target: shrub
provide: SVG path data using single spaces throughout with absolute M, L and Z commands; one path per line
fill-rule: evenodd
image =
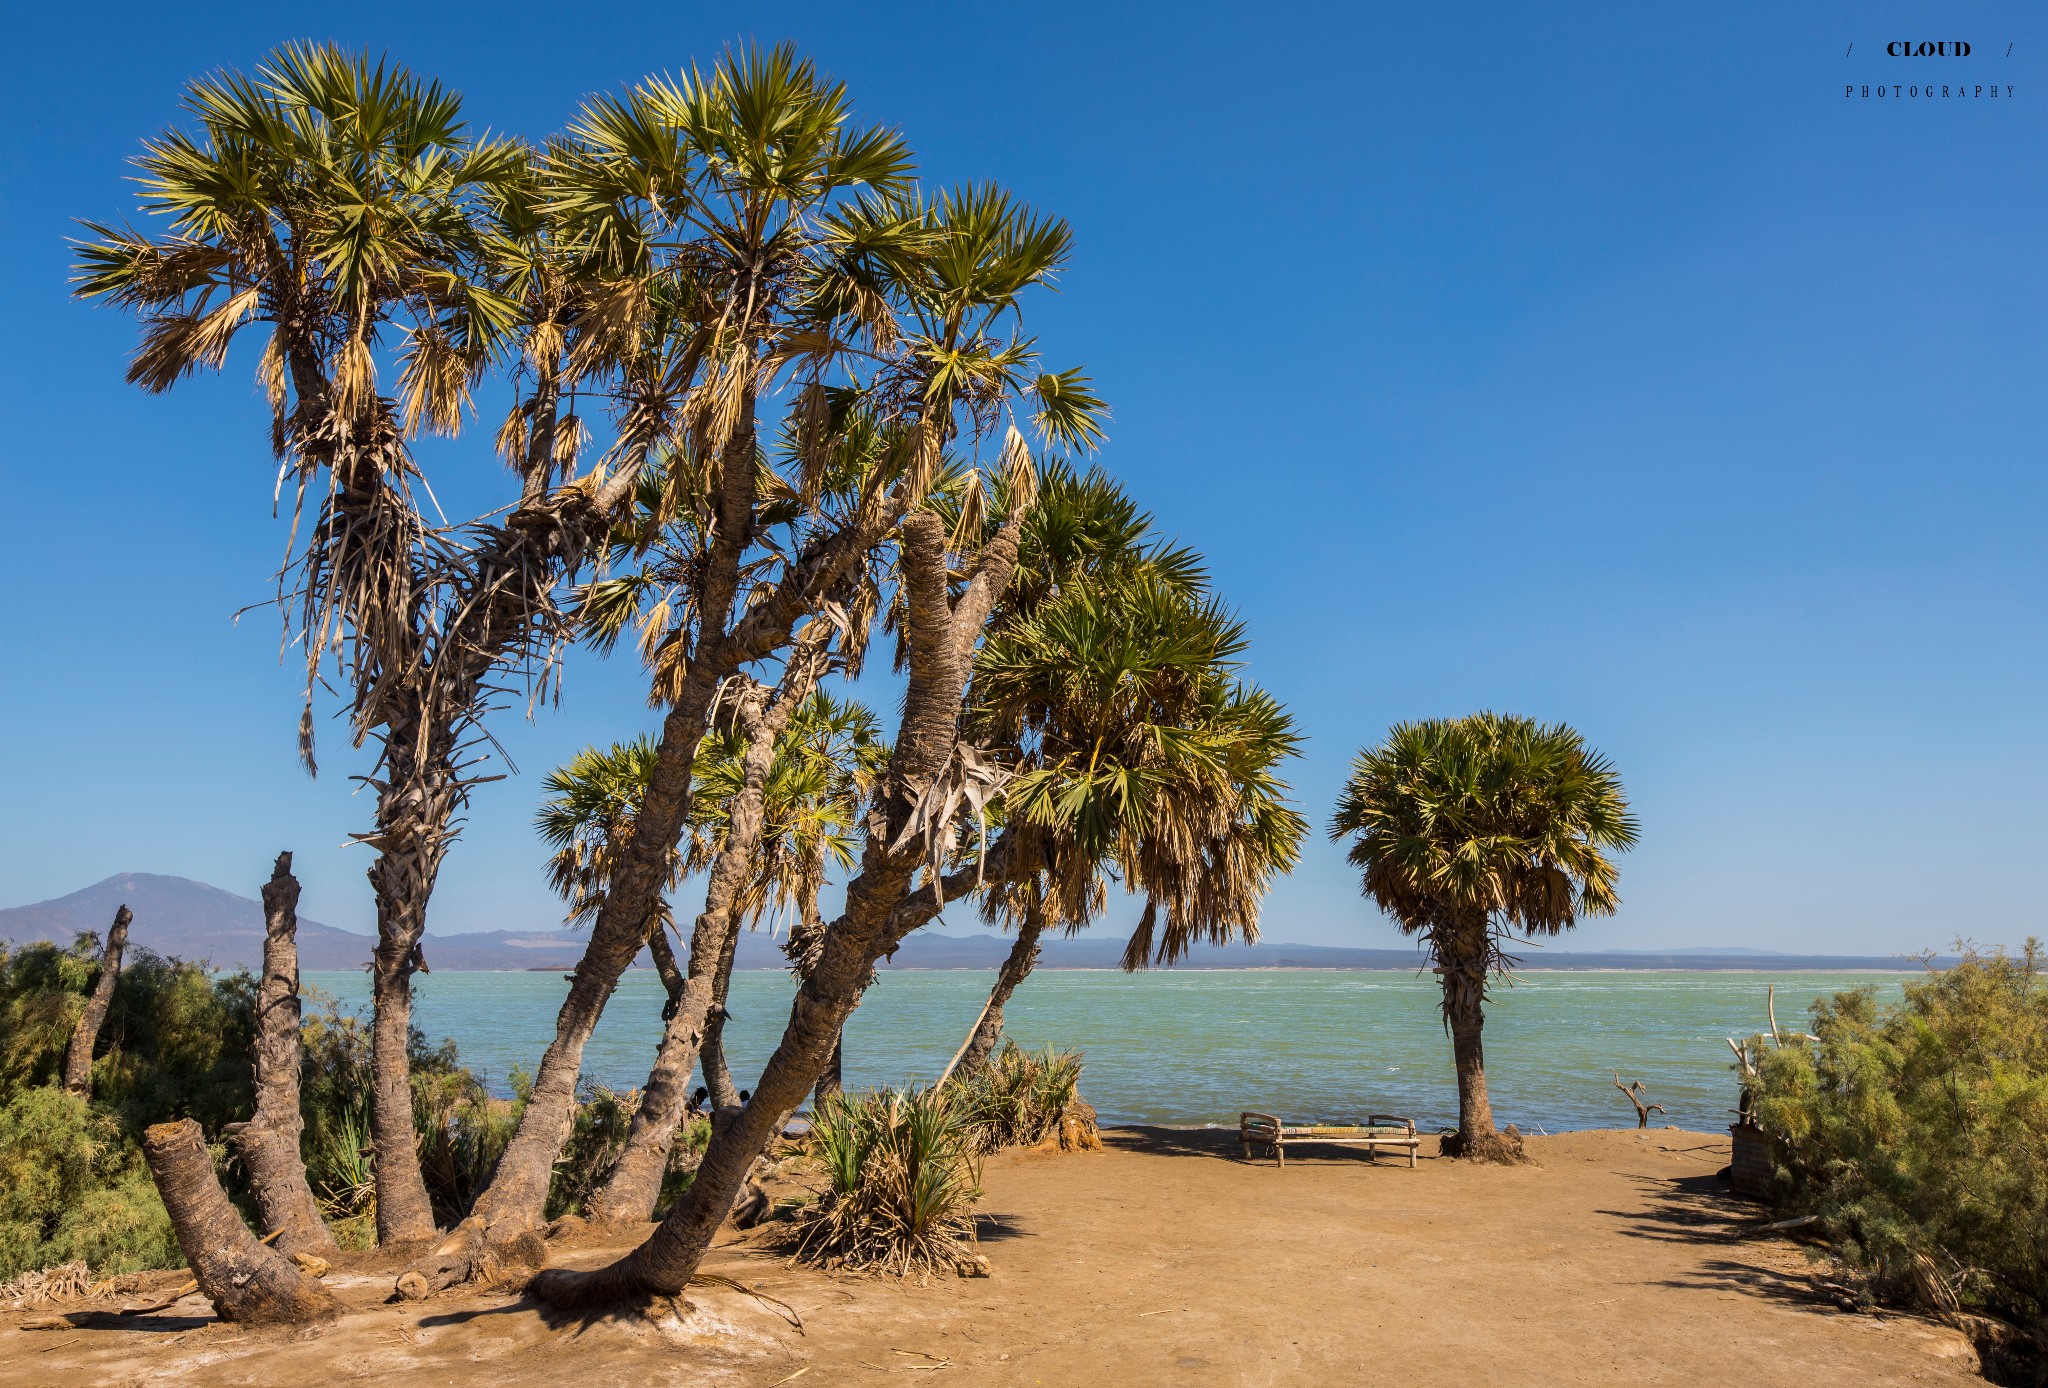
M 95 1103 L 115 1112 L 131 1138 L 151 1123 L 178 1116 L 195 1117 L 209 1132 L 248 1116 L 253 1105 L 254 982 L 245 971 L 216 977 L 200 966 L 130 947 L 100 1037 L 92 1078 Z M 18 1089 L 57 1081 L 69 1038 L 97 972 L 99 941 L 88 932 L 66 949 L 40 941 L 0 955 L 0 1099 Z
M 581 1215 L 587 1202 L 608 1175 L 624 1147 L 630 1123 L 640 1098 L 634 1091 L 622 1093 L 600 1085 L 584 1085 L 570 1134 L 554 1169 L 546 1211 L 549 1219 L 565 1214 Z
M 2020 958 L 1965 949 L 1961 964 L 1908 984 L 1901 1004 L 1880 1010 L 1870 989 L 1844 993 L 1814 1005 L 1812 1042 L 1765 1050 L 1755 1094 L 1758 1120 L 1776 1139 L 1778 1197 L 1799 1212 L 1819 1214 L 1841 1256 L 1864 1272 L 1879 1297 L 1983 1310 L 2040 1330 L 2048 1324 L 2048 1105 L 2048 986 L 2040 944 L 2031 940 Z
M 136 1147 L 125 1138 L 115 1117 L 54 1086 L 22 1087 L 0 1109 L 0 1279 L 78 1259 L 102 1274 L 177 1266 L 182 1261 L 168 1217 Z
M 965 1112 L 944 1089 L 835 1094 L 818 1106 L 812 1119 L 811 1154 L 823 1165 L 828 1184 L 819 1201 L 798 1211 L 789 1240 L 799 1261 L 858 1269 L 873 1268 L 904 1276 L 952 1267 L 969 1254 L 975 1241 L 971 1211 L 980 1194 L 976 1136 Z
M 1094 1109 L 1078 1096 L 1082 1057 L 1080 1052 L 1059 1052 L 1048 1046 L 1043 1053 L 1030 1053 L 1009 1042 L 981 1066 L 955 1079 L 955 1103 L 964 1112 L 977 1152 L 988 1153 L 1010 1146 L 1056 1145 L 1061 1150 L 1087 1150 L 1101 1147 Z

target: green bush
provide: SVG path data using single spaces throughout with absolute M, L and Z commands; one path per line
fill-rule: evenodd
M 1078 1088 L 1083 1059 L 1080 1052 L 1059 1052 L 1048 1046 L 1042 1054 L 1025 1051 L 1006 1041 L 1002 1049 L 975 1070 L 957 1076 L 952 1083 L 953 1102 L 964 1113 L 977 1152 L 988 1153 L 1007 1147 L 1056 1143 L 1062 1151 L 1100 1148 L 1095 1110 L 1080 1098 Z
M 115 1117 L 52 1085 L 20 1088 L 0 1108 L 0 1281 L 25 1271 L 82 1259 L 99 1274 L 178 1266 L 182 1260 L 167 1216 L 136 1146 L 125 1138 Z
M 253 1102 L 254 981 L 245 971 L 214 977 L 201 966 L 130 947 L 99 1037 L 93 1076 L 94 1105 L 113 1111 L 131 1138 L 151 1123 L 189 1115 L 213 1134 L 225 1123 L 248 1118 Z M 0 955 L 0 1099 L 22 1088 L 57 1082 L 70 1036 L 98 970 L 99 939 L 88 932 L 66 949 L 40 941 Z
M 1758 1120 L 1777 1140 L 1777 1196 L 1791 1210 L 1819 1215 L 1839 1253 L 1866 1274 L 1878 1297 L 1986 1311 L 2041 1331 L 2048 1328 L 2048 1074 L 2048 983 L 2040 944 L 2031 940 L 2020 958 L 1965 949 L 1961 964 L 1907 985 L 1901 1004 L 1880 1010 L 1870 989 L 1844 993 L 1814 1005 L 1812 1042 L 1764 1049 L 1755 1096 Z
M 852 1268 L 875 1268 L 903 1275 L 949 1269 L 971 1251 L 975 1238 L 971 1212 L 980 1195 L 976 1134 L 964 1108 L 954 1103 L 947 1089 L 834 1094 L 817 1107 L 812 1120 L 811 1153 L 824 1167 L 829 1186 L 817 1202 L 798 1211 L 789 1240 L 799 1261 Z

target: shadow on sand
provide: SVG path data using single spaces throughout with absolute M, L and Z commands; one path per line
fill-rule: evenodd
M 1835 1297 L 1817 1285 L 1813 1273 L 1784 1270 L 1745 1260 L 1740 1253 L 1744 1248 L 1783 1247 L 1784 1239 L 1748 1243 L 1744 1236 L 1770 1217 L 1760 1205 L 1731 1193 L 1726 1182 L 1716 1175 L 1670 1178 L 1639 1176 L 1631 1178 L 1644 1197 L 1644 1206 L 1633 1210 L 1599 1209 L 1595 1213 L 1622 1222 L 1619 1232 L 1626 1237 L 1719 1251 L 1720 1256 L 1703 1258 L 1694 1273 L 1662 1279 L 1652 1284 L 1675 1289 L 1733 1291 L 1807 1309 L 1832 1305 Z
M 1157 1156 L 1194 1157 L 1248 1164 L 1236 1128 L 1188 1128 L 1134 1125 L 1100 1129 L 1104 1143 L 1118 1150 Z M 1406 1156 L 1381 1151 L 1376 1159 L 1360 1148 L 1290 1141 L 1285 1152 L 1288 1165 L 1407 1165 Z M 1274 1159 L 1262 1148 L 1255 1148 L 1249 1165 L 1274 1167 Z M 1438 1155 L 1427 1140 L 1418 1155 L 1424 1161 L 1436 1160 Z

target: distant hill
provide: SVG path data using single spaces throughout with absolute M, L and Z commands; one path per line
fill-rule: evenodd
M 134 912 L 131 940 L 163 955 L 205 961 L 219 968 L 258 967 L 262 958 L 263 920 L 259 902 L 188 878 L 129 872 L 61 898 L 0 911 L 0 941 L 18 943 L 39 939 L 67 942 L 82 931 L 103 932 L 122 903 Z M 1523 971 L 1629 969 L 1777 971 L 1899 969 L 1913 966 L 1897 957 L 1799 955 L 1711 947 L 1661 952 L 1613 951 L 1578 953 L 1531 949 L 1524 951 Z M 426 935 L 422 951 L 430 969 L 444 971 L 570 970 L 580 960 L 586 937 L 582 932 L 550 929 Z M 1177 967 L 1196 970 L 1263 968 L 1413 970 L 1425 966 L 1420 950 L 1355 948 L 1262 942 L 1254 945 L 1198 946 Z M 909 937 L 882 969 L 994 969 L 1006 957 L 1012 940 L 996 935 L 951 936 L 920 932 Z M 362 969 L 370 960 L 373 938 L 301 918 L 298 929 L 301 967 L 308 970 Z M 1102 969 L 1118 967 L 1124 941 L 1107 933 L 1046 941 L 1039 968 Z M 741 939 L 735 967 L 752 970 L 788 967 L 775 939 L 764 932 L 748 932 Z
M 39 939 L 67 942 L 83 930 L 103 934 L 120 904 L 127 904 L 135 916 L 130 931 L 132 942 L 163 955 L 205 961 L 218 968 L 259 968 L 264 934 L 262 908 L 257 901 L 191 879 L 153 874 L 119 874 L 65 897 L 0 911 L 0 939 L 14 944 Z M 421 951 L 430 969 L 465 970 L 572 969 L 582 954 L 584 936 L 560 929 L 533 931 L 496 931 L 449 935 L 426 934 Z M 375 943 L 371 936 L 334 928 L 301 916 L 297 933 L 302 970 L 355 970 L 367 966 Z

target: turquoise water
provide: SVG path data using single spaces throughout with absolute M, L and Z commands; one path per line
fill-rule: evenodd
M 1219 971 L 1142 973 L 1061 970 L 1035 974 L 1006 1009 L 1010 1034 L 1022 1044 L 1079 1048 L 1087 1054 L 1082 1089 L 1107 1122 L 1230 1123 L 1247 1106 L 1277 1112 L 1292 1121 L 1337 1120 L 1371 1111 L 1405 1114 L 1432 1128 L 1456 1120 L 1450 1046 L 1438 1019 L 1436 982 L 1428 976 L 1369 971 Z M 1671 1123 L 1697 1130 L 1724 1127 L 1736 1096 L 1725 1038 L 1764 1030 L 1766 987 L 1775 985 L 1780 1026 L 1799 1026 L 1812 999 L 1842 989 L 1869 986 L 1895 998 L 1904 974 L 1602 972 L 1529 974 L 1497 996 L 1486 1029 L 1489 1079 L 1498 1120 L 1544 1131 L 1632 1124 L 1634 1111 L 1613 1087 L 1613 1073 L 1642 1080 Z M 870 991 L 847 1029 L 846 1076 L 850 1087 L 928 1082 L 941 1071 L 980 1012 L 994 974 L 986 971 L 890 971 Z M 538 1066 L 567 983 L 551 973 L 436 973 L 418 979 L 417 1022 L 430 1038 L 453 1037 L 464 1062 L 501 1090 L 513 1065 Z M 663 991 L 652 971 L 633 970 L 625 977 L 585 1055 L 585 1077 L 621 1089 L 643 1083 L 659 1034 Z M 779 1040 L 793 985 L 779 970 L 735 974 L 728 1037 L 736 1080 L 746 1088 Z M 312 972 L 304 980 L 350 1005 L 367 1007 L 367 979 L 361 974 Z

